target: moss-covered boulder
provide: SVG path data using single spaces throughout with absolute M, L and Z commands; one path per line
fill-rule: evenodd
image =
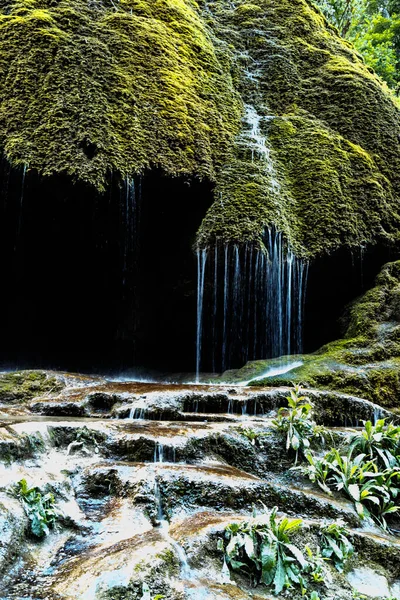
M 219 49 L 202 21 L 197 5 L 191 0 L 127 0 L 91 2 L 84 0 L 13 0 L 0 2 L 0 34 L 2 41 L 0 56 L 0 145 L 11 164 L 27 165 L 45 175 L 65 173 L 104 190 L 108 174 L 114 171 L 123 178 L 156 166 L 173 175 L 192 175 L 214 179 L 217 164 L 222 161 L 227 146 L 238 129 L 240 116 L 240 100 L 231 83 L 229 57 Z

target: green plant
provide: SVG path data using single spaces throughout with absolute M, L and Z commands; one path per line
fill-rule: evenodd
M 332 582 L 332 576 L 326 565 L 328 558 L 323 556 L 319 547 L 314 553 L 308 545 L 305 549 L 306 550 L 308 566 L 307 570 L 313 583 L 320 584 L 322 583 L 329 584 Z
M 366 455 L 362 453 L 353 458 L 351 453 L 342 456 L 337 449 L 331 449 L 323 458 L 316 458 L 309 452 L 306 456 L 309 464 L 299 468 L 303 473 L 307 474 L 312 481 L 317 482 L 325 492 L 332 494 L 332 490 L 342 491 L 354 504 L 360 518 L 371 517 L 384 529 L 388 529 L 386 517 L 390 514 L 398 511 L 400 507 L 395 503 L 400 491 L 400 469 L 396 467 L 379 471 L 375 459 L 365 461 Z
M 324 525 L 320 528 L 321 536 L 322 556 L 331 560 L 338 571 L 343 572 L 347 560 L 353 555 L 354 551 L 353 546 L 348 538 L 348 531 L 342 522 L 338 522 Z
M 356 600 L 362 600 L 367 599 L 367 596 L 364 595 L 357 591 L 358 590 L 353 589 L 352 592 L 352 598 Z
M 278 412 L 278 417 L 272 421 L 273 426 L 280 432 L 286 434 L 286 449 L 294 451 L 296 456 L 295 463 L 297 463 L 299 452 L 304 455 L 309 450 L 311 441 L 317 439 L 324 439 L 324 429 L 317 426 L 311 417 L 312 407 L 307 396 L 302 395 L 302 391 L 300 386 L 295 386 L 287 398 L 288 402 L 288 407 L 281 407 Z
M 302 552 L 294 545 L 290 541 L 291 536 L 300 528 L 302 523 L 301 519 L 291 520 L 277 517 L 277 508 L 275 507 L 271 512 L 267 512 L 248 521 L 240 523 L 231 523 L 225 530 L 226 546 L 224 550 L 226 562 L 231 569 L 247 575 L 257 584 L 261 582 L 267 585 L 273 585 L 275 594 L 279 594 L 285 586 L 298 585 L 303 591 L 305 587 L 305 582 L 302 575 L 308 565 L 307 561 Z
M 42 495 L 38 487 L 29 488 L 26 479 L 21 479 L 15 487 L 14 491 L 15 495 L 19 498 L 30 521 L 30 532 L 36 537 L 41 538 L 48 534 L 50 529 L 52 528 L 57 520 L 63 514 L 55 507 L 55 499 L 53 494 L 49 493 Z
M 365 453 L 372 461 L 374 458 L 379 466 L 387 469 L 399 465 L 400 445 L 400 427 L 396 427 L 391 423 L 385 425 L 385 419 L 380 419 L 374 426 L 371 421 L 365 422 L 364 428 L 361 432 L 354 435 L 350 442 L 350 450 L 353 451 Z
M 267 437 L 269 432 L 260 431 L 256 431 L 253 429 L 242 426 L 242 427 L 238 428 L 239 432 L 250 441 L 253 446 L 258 446 L 262 448 L 264 446 L 263 442 L 263 438 Z
M 307 452 L 305 455 L 306 460 L 308 461 L 308 465 L 303 465 L 299 467 L 294 467 L 293 470 L 300 470 L 304 474 L 306 474 L 313 483 L 317 483 L 322 490 L 327 494 L 332 495 L 332 492 L 327 483 L 327 479 L 331 471 L 329 462 L 325 458 L 316 458 L 312 452 Z

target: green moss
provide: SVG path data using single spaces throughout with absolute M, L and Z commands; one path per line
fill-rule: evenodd
M 37 396 L 60 391 L 65 386 L 62 382 L 45 372 L 39 371 L 20 371 L 22 372 L 0 373 L 0 401 L 4 402 L 23 401 L 27 401 Z
M 263 229 L 273 224 L 282 231 L 299 256 L 310 258 L 343 246 L 353 247 L 376 242 L 395 243 L 399 237 L 398 197 L 400 169 L 399 137 L 400 133 L 400 114 L 389 92 L 380 81 L 364 64 L 357 52 L 330 27 L 320 12 L 303 0 L 260 0 L 235 3 L 235 8 L 226 0 L 207 2 L 214 14 L 209 23 L 220 37 L 232 45 L 238 71 L 235 81 L 245 103 L 255 107 L 262 120 L 260 126 L 270 148 L 273 170 L 266 164 L 265 157 L 250 156 L 251 141 L 247 135 L 247 151 L 243 133 L 238 137 L 229 162 L 219 173 L 215 202 L 203 223 L 198 236 L 199 245 L 205 246 L 218 238 L 227 241 L 253 241 L 260 243 Z M 248 77 L 248 73 L 255 75 L 258 82 Z M 279 186 L 271 185 L 274 178 Z
M 126 0 L 88 3 L 84 0 L 16 0 L 0 10 L 0 32 L 2 43 L 0 54 L 0 143 L 11 164 L 26 164 L 44 174 L 64 173 L 104 189 L 108 174 L 113 171 L 124 177 L 157 166 L 172 175 L 193 175 L 212 179 L 238 128 L 241 110 L 240 98 L 232 87 L 228 59 L 214 46 L 212 37 L 200 19 L 196 3 L 191 0 Z M 88 147 L 92 149 L 91 156 L 84 150 Z
M 11 0 L 0 7 L 0 144 L 11 165 L 26 165 L 44 175 L 65 174 L 105 190 L 112 172 L 123 178 L 157 168 L 169 175 L 205 178 L 215 183 L 215 199 L 198 232 L 197 244 L 203 247 L 217 240 L 261 243 L 263 229 L 274 224 L 286 237 L 298 255 L 308 258 L 343 247 L 377 242 L 394 243 L 399 239 L 400 136 L 400 113 L 388 91 L 349 44 L 340 38 L 318 10 L 305 0 L 199 0 L 128 0 L 93 2 L 82 0 Z M 269 145 L 270 159 L 255 151 L 248 122 L 243 118 L 243 104 L 254 107 L 261 118 L 260 128 Z

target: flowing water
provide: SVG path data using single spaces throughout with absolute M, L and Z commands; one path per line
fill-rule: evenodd
M 303 314 L 307 277 L 307 263 L 298 259 L 288 247 L 282 234 L 274 229 L 267 229 L 264 236 L 265 251 L 248 244 L 240 245 L 217 244 L 211 250 L 198 250 L 197 339 L 197 381 L 201 370 L 222 371 L 245 364 L 249 360 L 263 359 L 302 353 Z
M 197 254 L 198 262 L 196 367 L 197 382 L 201 371 L 221 372 L 241 366 L 250 360 L 271 358 L 302 353 L 303 316 L 308 264 L 296 257 L 281 232 L 273 226 L 265 229 L 261 248 L 249 243 L 237 244 L 216 243 L 213 248 L 199 249 Z M 265 126 L 275 118 L 266 106 L 255 106 L 252 92 L 245 100 L 242 131 L 237 140 L 238 148 L 253 161 L 259 164 L 266 178 L 271 196 L 278 201 L 281 190 L 279 179 Z M 259 91 L 261 73 L 258 62 L 251 57 L 249 51 L 243 50 L 238 57 L 245 65 L 243 73 L 250 90 Z

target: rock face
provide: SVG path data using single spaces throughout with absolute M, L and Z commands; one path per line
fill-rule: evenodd
M 333 579 L 327 588 L 319 587 L 320 598 L 352 599 L 352 588 L 365 590 L 366 576 L 375 580 L 374 597 L 382 598 L 384 593 L 398 594 L 400 548 L 397 539 L 363 526 L 350 502 L 325 495 L 293 470 L 283 441 L 271 426 L 278 406 L 284 405 L 288 389 L 253 390 L 243 387 L 130 383 L 111 383 L 102 379 L 71 377 L 51 372 L 50 376 L 64 383 L 63 391 L 28 400 L 17 410 L 7 402 L 0 405 L 0 447 L 8 451 L 0 453 L 0 526 L 2 533 L 0 548 L 0 597 L 8 600 L 26 598 L 54 600 L 138 600 L 160 594 L 167 600 L 221 600 L 253 598 L 258 600 L 271 598 L 270 588 L 249 586 L 248 579 L 227 573 L 218 544 L 228 523 L 240 523 L 249 518 L 253 505 L 261 500 L 268 508 L 279 506 L 283 514 L 304 519 L 295 543 L 317 544 L 319 522 L 344 520 L 357 553 L 347 566 L 346 577 L 329 566 Z M 28 523 L 20 502 L 9 494 L 15 484 L 25 478 L 44 493 L 53 492 L 62 517 L 44 540 L 36 540 L 28 534 Z M 334 425 L 344 426 L 344 418 L 373 418 L 376 407 L 361 399 L 315 391 L 311 395 L 316 418 L 329 424 L 333 409 L 339 407 Z M 352 430 L 342 427 L 331 434 L 337 440 L 346 440 Z M 276 598 L 287 598 L 286 591 Z M 292 590 L 292 598 L 301 599 Z
M 310 257 L 344 246 L 350 247 L 371 242 L 394 240 L 398 231 L 399 147 L 399 112 L 389 94 L 352 48 L 338 37 L 319 12 L 305 0 L 204 1 L 180 0 L 104 0 L 94 1 L 6 0 L 0 4 L 0 29 L 3 42 L 0 57 L 0 143 L 10 164 L 48 175 L 68 175 L 104 191 L 111 173 L 125 180 L 152 169 L 160 169 L 166 174 L 205 179 L 215 184 L 215 199 L 198 233 L 198 245 L 207 246 L 215 241 L 261 243 L 264 229 L 276 225 L 299 256 Z

